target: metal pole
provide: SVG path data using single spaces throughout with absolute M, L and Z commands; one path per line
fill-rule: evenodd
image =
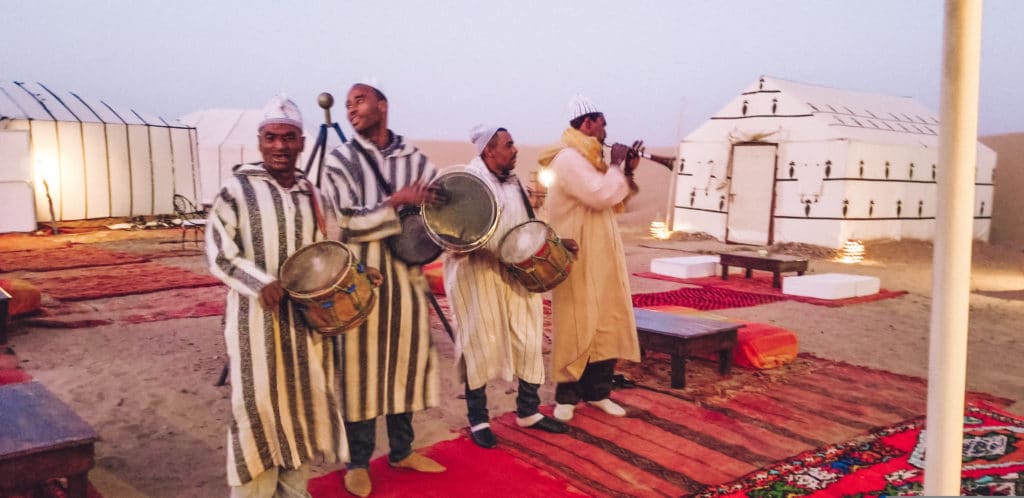
M 982 4 L 982 0 L 946 0 L 940 113 L 939 168 L 936 182 L 938 207 L 935 240 L 930 335 L 924 494 L 930 496 L 959 496 L 961 482 L 965 377 L 974 203 Z

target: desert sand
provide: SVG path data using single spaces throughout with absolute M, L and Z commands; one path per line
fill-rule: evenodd
M 225 496 L 224 447 L 230 388 L 214 386 L 225 360 L 220 316 L 159 321 L 128 326 L 114 325 L 73 329 L 31 327 L 16 324 L 9 341 L 26 371 L 75 409 L 98 432 L 97 463 L 89 478 L 106 497 Z M 790 301 L 716 311 L 723 315 L 782 326 L 798 334 L 800 350 L 826 358 L 918 377 L 927 377 L 932 263 L 932 243 L 905 241 L 867 241 L 865 262 L 851 266 L 833 261 L 829 250 L 793 245 L 772 249 L 808 255 L 811 273 L 838 272 L 878 276 L 883 288 L 908 291 L 901 297 L 835 308 Z M 1024 414 L 1024 378 L 1018 365 L 1024 353 L 1019 325 L 1024 319 L 1024 256 L 1019 247 L 976 242 L 971 280 L 967 389 L 1012 399 L 1011 411 Z M 676 234 L 672 240 L 660 241 L 649 236 L 649 223 L 664 216 L 668 193 L 669 171 L 654 163 L 644 162 L 637 174 L 642 191 L 619 218 L 631 273 L 648 271 L 651 258 L 737 249 L 693 234 Z M 415 416 L 418 447 L 454 437 L 465 425 L 465 405 L 457 396 L 462 389 L 448 368 L 442 372 L 442 405 Z M 143 238 L 105 232 L 58 236 L 63 240 L 96 244 L 104 248 L 129 252 L 180 249 L 177 230 L 142 232 Z M 423 142 L 423 147 L 440 166 L 465 163 L 470 153 L 470 145 Z M 488 388 L 493 417 L 514 409 L 512 383 L 495 382 Z M 672 290 L 680 284 L 631 276 L 633 293 Z M 159 260 L 205 274 L 205 258 L 196 250 L 195 254 Z M 451 340 L 438 328 L 433 335 L 445 366 L 453 363 Z M 539 147 L 523 148 L 519 160 L 522 175 L 528 174 Z M 544 403 L 552 403 L 553 388 L 548 384 L 541 390 Z M 386 451 L 386 439 L 379 433 L 377 455 Z M 321 465 L 318 474 L 338 469 L 338 465 Z M 653 151 L 671 155 L 671 148 Z M 0 277 L 19 277 L 18 271 Z

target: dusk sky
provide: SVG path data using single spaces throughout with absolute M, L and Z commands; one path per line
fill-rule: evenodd
M 343 113 L 344 94 L 356 79 L 377 78 L 390 100 L 392 129 L 413 139 L 468 140 L 468 129 L 480 122 L 506 126 L 521 144 L 545 144 L 555 141 L 566 124 L 568 101 L 576 91 L 588 95 L 606 112 L 610 139 L 626 142 L 642 138 L 655 147 L 675 144 L 761 75 L 852 90 L 912 97 L 938 112 L 944 3 L 938 0 L 694 1 L 522 1 L 502 3 L 473 1 L 400 2 L 179 0 L 171 2 L 115 0 L 59 1 L 5 1 L 0 29 L 8 43 L 0 55 L 0 79 L 38 82 L 173 119 L 204 108 L 260 108 L 273 94 L 284 91 L 301 105 L 310 130 L 324 120 L 315 98 L 325 90 L 335 95 L 334 118 L 351 134 Z M 1024 132 L 1024 1 L 987 0 L 984 9 L 979 134 Z

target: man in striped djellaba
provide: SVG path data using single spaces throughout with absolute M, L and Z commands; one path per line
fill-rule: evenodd
M 347 242 L 363 263 L 380 269 L 384 277 L 377 305 L 363 325 L 338 337 L 343 411 L 351 458 L 344 480 L 346 490 L 358 496 L 368 496 L 372 489 L 368 466 L 375 447 L 377 417 L 385 416 L 389 443 L 389 463 L 394 467 L 424 472 L 443 472 L 445 467 L 413 450 L 413 413 L 439 404 L 439 384 L 436 353 L 430 335 L 426 280 L 419 266 L 408 264 L 396 258 L 386 239 L 402 232 L 398 209 L 433 199 L 426 187 L 437 171 L 424 154 L 387 127 L 388 101 L 378 87 L 358 83 L 349 90 L 346 101 L 347 116 L 356 133 L 352 140 L 327 154 L 324 194 L 342 208 L 342 220 Z
M 229 361 L 232 418 L 227 435 L 227 478 L 232 497 L 308 497 L 307 486 L 311 463 L 319 458 L 329 464 L 347 459 L 347 447 L 336 389 L 335 344 L 329 338 L 308 329 L 292 302 L 286 298 L 277 277 L 281 264 L 298 249 L 323 238 L 324 222 L 317 223 L 318 193 L 294 166 L 304 146 L 301 116 L 294 102 L 280 95 L 268 102 L 257 133 L 263 163 L 240 165 L 223 184 L 207 221 L 206 246 L 211 273 L 228 285 L 224 332 Z

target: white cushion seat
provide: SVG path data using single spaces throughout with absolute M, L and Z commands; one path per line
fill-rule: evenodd
M 699 256 L 688 256 L 678 257 L 656 258 L 651 260 L 650 271 L 659 274 L 679 278 L 693 278 L 710 276 L 716 274 L 716 267 L 720 258 L 716 255 L 701 255 Z
M 871 295 L 878 293 L 880 289 L 880 281 L 878 277 L 859 275 L 835 273 L 826 273 L 809 275 L 784 277 L 781 290 L 784 294 L 832 300 Z

